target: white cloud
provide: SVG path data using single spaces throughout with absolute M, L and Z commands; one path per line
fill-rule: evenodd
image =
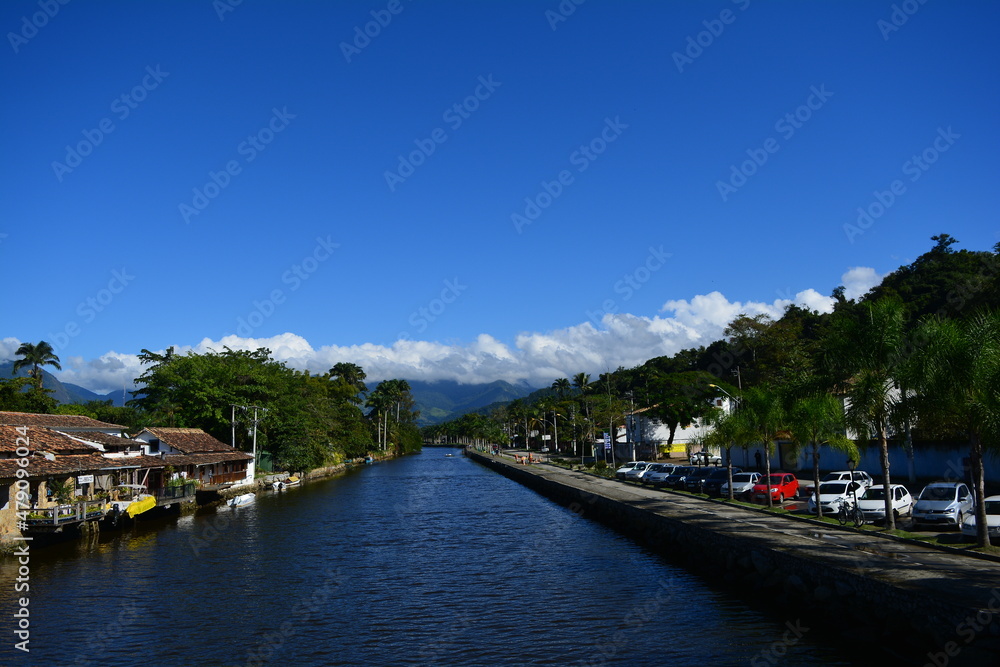
M 842 275 L 841 281 L 845 289 L 845 297 L 849 300 L 856 300 L 862 297 L 873 287 L 879 285 L 884 277 L 884 274 L 878 274 L 873 268 L 867 267 L 852 267 Z
M 373 381 L 396 377 L 417 380 L 448 379 L 470 384 L 501 380 L 548 384 L 556 377 L 569 377 L 581 371 L 594 375 L 621 367 L 637 366 L 651 357 L 672 355 L 682 349 L 707 345 L 722 337 L 725 326 L 740 314 L 765 314 L 777 320 L 791 303 L 820 312 L 831 312 L 834 300 L 808 288 L 789 299 L 778 299 L 770 303 L 730 301 L 718 290 L 686 300 L 667 300 L 658 315 L 606 314 L 597 328 L 590 321 L 547 332 L 523 332 L 509 345 L 484 332 L 467 345 L 401 339 L 390 345 L 362 344 L 345 346 L 331 345 L 314 348 L 305 338 L 291 332 L 267 338 L 242 338 L 231 334 L 217 341 L 206 338 L 192 346 L 176 346 L 177 353 L 221 351 L 226 347 L 237 350 L 271 349 L 273 357 L 295 368 L 322 373 L 340 361 L 358 363 Z M 136 356 L 110 352 L 90 361 L 71 356 L 59 378 L 102 393 L 121 388 L 123 382 L 129 383 L 143 372 Z M 882 279 L 873 269 L 855 266 L 842 275 L 846 296 L 856 298 Z M 0 357 L 12 358 L 19 342 L 11 337 L 0 340 Z

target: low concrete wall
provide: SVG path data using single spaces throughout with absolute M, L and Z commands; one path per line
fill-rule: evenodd
M 1000 664 L 1000 613 L 992 613 L 978 626 L 974 621 L 984 608 L 1000 610 L 1000 591 L 983 588 L 982 598 L 967 605 L 944 602 L 918 587 L 900 585 L 868 576 L 862 566 L 834 566 L 826 559 L 811 558 L 782 549 L 780 543 L 769 543 L 767 536 L 736 535 L 702 527 L 539 475 L 531 466 L 517 465 L 466 450 L 469 457 L 559 503 L 579 515 L 599 521 L 643 543 L 684 568 L 696 573 L 759 606 L 771 607 L 786 618 L 792 613 L 830 630 L 846 632 L 852 640 L 885 647 L 895 659 L 905 660 L 907 664 L 935 664 L 931 657 L 940 656 L 935 667 L 962 664 Z M 946 653 L 949 646 L 954 645 L 953 656 Z

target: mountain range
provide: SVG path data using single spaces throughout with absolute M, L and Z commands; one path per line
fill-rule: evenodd
M 43 387 L 52 391 L 51 396 L 60 404 L 69 403 L 80 404 L 92 401 L 111 401 L 116 406 L 122 406 L 126 400 L 130 400 L 133 397 L 122 390 L 116 390 L 102 395 L 75 384 L 62 382 L 43 368 Z M 13 370 L 14 361 L 0 362 L 0 377 L 7 378 L 15 377 Z M 28 377 L 28 369 L 21 369 L 16 375 L 20 377 Z
M 480 410 L 524 397 L 533 392 L 535 388 L 525 383 L 513 384 L 503 381 L 472 385 L 446 380 L 432 382 L 408 380 L 417 410 L 421 411 L 417 423 L 422 426 L 434 424 L 456 418 L 466 413 Z M 52 397 L 60 404 L 72 403 L 80 404 L 92 401 L 111 401 L 114 406 L 121 406 L 133 397 L 127 391 L 117 390 L 104 394 L 99 394 L 78 385 L 61 381 L 43 368 L 43 387 L 52 391 Z M 0 362 L 0 377 L 9 378 L 14 377 L 12 361 Z M 18 371 L 17 376 L 27 376 L 27 368 Z M 371 383 L 369 389 L 374 389 L 377 383 Z

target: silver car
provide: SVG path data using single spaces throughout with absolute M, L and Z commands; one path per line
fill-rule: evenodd
M 915 526 L 921 524 L 944 524 L 961 528 L 965 517 L 972 512 L 973 504 L 973 497 L 966 484 L 959 482 L 935 482 L 924 487 L 916 501 L 913 507 L 912 516 Z

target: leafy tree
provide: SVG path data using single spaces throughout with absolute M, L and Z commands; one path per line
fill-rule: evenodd
M 39 388 L 35 383 L 33 378 L 23 377 L 17 377 L 9 379 L 0 378 L 0 410 L 46 414 L 54 411 L 56 407 L 56 401 L 50 396 L 51 391 L 44 388 Z
M 791 435 L 800 446 L 810 445 L 812 449 L 813 474 L 814 488 L 817 498 L 817 516 L 822 519 L 822 507 L 819 502 L 820 473 L 819 475 L 820 447 L 825 444 L 831 449 L 845 453 L 850 460 L 858 460 L 858 453 L 855 443 L 844 435 L 845 419 L 842 403 L 837 397 L 827 394 L 818 394 L 797 399 L 792 408 L 789 421 Z
M 14 361 L 13 368 L 14 373 L 27 366 L 31 366 L 29 374 L 35 381 L 37 390 L 42 390 L 43 376 L 41 367 L 48 364 L 61 371 L 60 361 L 51 345 L 44 340 L 36 344 L 28 343 L 22 343 L 16 352 L 21 358 Z
M 734 413 L 740 424 L 732 430 L 753 442 L 760 442 L 765 451 L 765 481 L 769 484 L 771 471 L 770 458 L 777 440 L 786 432 L 787 426 L 786 414 L 781 396 L 774 389 L 754 387 L 746 391 L 740 400 L 739 407 Z M 768 507 L 773 508 L 773 500 L 769 490 L 767 496 Z
M 557 393 L 560 399 L 565 399 L 566 395 L 569 391 L 571 387 L 570 382 L 568 378 L 559 378 L 554 381 L 551 386 Z
M 734 446 L 745 446 L 753 441 L 754 433 L 748 427 L 748 421 L 741 415 L 737 413 L 738 405 L 728 412 L 718 408 L 713 408 L 706 418 L 706 423 L 712 426 L 711 430 L 704 438 L 703 444 L 707 446 L 715 446 L 726 452 L 729 500 L 734 500 L 733 483 L 733 469 L 731 451 Z
M 841 368 L 847 399 L 847 421 L 866 442 L 873 439 L 878 442 L 884 489 L 891 489 L 888 446 L 889 433 L 905 395 L 900 385 L 906 375 L 905 334 L 905 319 L 902 303 L 895 299 L 886 298 L 874 303 L 866 304 L 853 315 L 840 317 L 832 330 L 828 346 L 834 363 Z M 885 493 L 886 527 L 891 530 L 895 528 L 890 493 Z
M 919 339 L 927 342 L 916 354 L 922 393 L 929 398 L 922 403 L 922 413 L 931 421 L 943 420 L 965 434 L 969 442 L 971 468 L 975 498 L 975 507 L 978 547 L 989 546 L 987 519 L 985 511 L 985 485 L 983 461 L 985 442 L 995 442 L 1000 433 L 1000 316 L 997 311 L 982 311 L 963 321 L 931 317 L 922 323 Z

